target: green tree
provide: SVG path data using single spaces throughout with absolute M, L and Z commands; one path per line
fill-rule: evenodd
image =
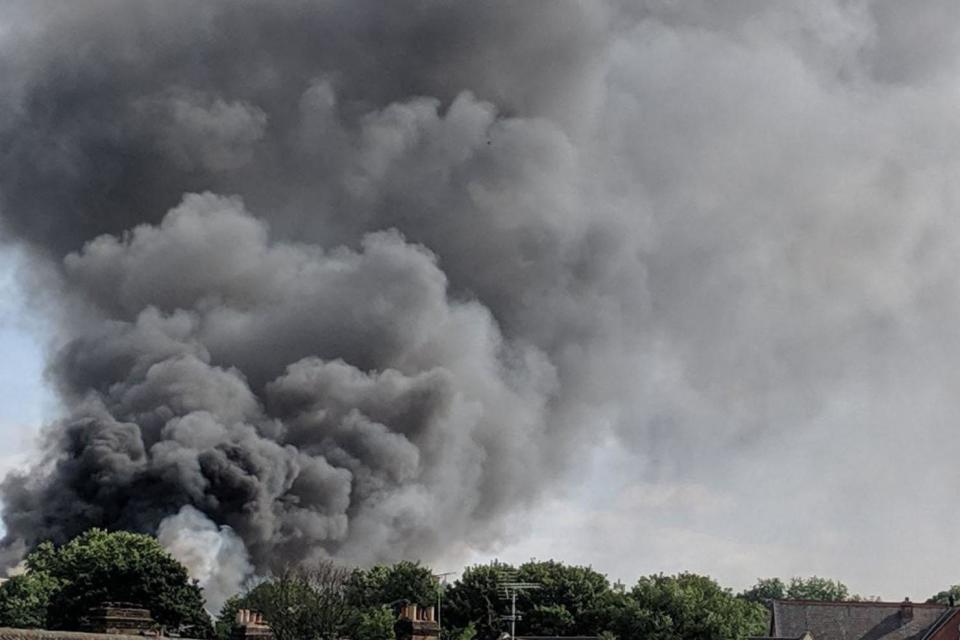
M 516 570 L 510 565 L 496 563 L 487 565 L 478 565 L 466 568 L 460 578 L 446 590 L 443 601 L 443 610 L 442 621 L 452 638 L 469 627 L 473 627 L 477 640 L 494 640 L 506 629 L 502 616 L 507 612 L 498 594 L 497 584 L 503 573 Z
M 48 576 L 57 586 L 51 591 L 46 626 L 61 629 L 79 629 L 85 624 L 89 610 L 107 601 L 133 602 L 149 608 L 154 619 L 166 629 L 205 638 L 212 634 L 211 622 L 205 611 L 201 590 L 195 581 L 190 580 L 185 568 L 160 546 L 156 539 L 151 536 L 120 531 L 110 532 L 98 529 L 91 529 L 58 548 L 49 542 L 40 545 L 26 557 L 27 575 Z
M 960 585 L 952 585 L 946 590 L 941 591 L 931 597 L 926 601 L 929 603 L 948 605 L 952 606 L 960 602 Z
M 730 590 L 722 588 L 711 578 L 688 573 L 683 573 L 675 576 L 655 575 L 641 578 L 628 595 L 631 602 L 626 603 L 617 620 L 619 627 L 616 631 L 621 638 L 645 637 L 654 640 L 739 640 L 746 636 L 762 635 L 766 627 L 766 610 L 760 605 L 734 596 Z
M 401 604 L 414 603 L 427 606 L 436 604 L 439 593 L 439 586 L 430 569 L 416 562 L 402 561 L 392 565 L 379 565 L 369 569 L 355 569 L 348 579 L 346 588 L 348 601 L 354 606 L 361 608 L 388 606 L 397 609 Z
M 849 590 L 842 582 L 816 576 L 812 576 L 808 578 L 793 577 L 786 591 L 786 598 L 793 600 L 839 601 L 846 601 L 849 597 Z
M 46 625 L 49 605 L 53 595 L 59 588 L 59 583 L 46 572 L 29 572 L 10 578 L 0 586 L 0 626 L 23 628 L 41 628 Z
M 394 628 L 396 617 L 392 609 L 387 606 L 379 606 L 357 611 L 349 633 L 350 640 L 391 640 L 395 637 Z
M 766 604 L 773 600 L 778 600 L 786 598 L 786 586 L 780 578 L 773 578 L 764 578 L 760 579 L 749 589 L 741 593 L 739 596 L 751 602 L 756 602 Z
M 236 595 L 227 599 L 221 609 L 217 617 L 215 624 L 215 637 L 219 640 L 228 640 L 234 627 L 239 609 L 247 608 L 247 604 L 245 595 Z
M 349 624 L 352 611 L 346 597 L 346 587 L 351 572 L 328 562 L 319 564 L 312 568 L 289 568 L 253 588 L 242 600 L 245 606 L 260 613 L 272 631 L 275 640 L 333 640 L 339 637 Z
M 577 622 L 573 614 L 562 604 L 542 605 L 537 604 L 526 612 L 518 625 L 518 632 L 526 635 L 549 636 L 558 636 L 573 635 Z
M 517 611 L 523 616 L 517 623 L 517 635 L 593 635 L 612 627 L 612 615 L 621 608 L 623 596 L 622 585 L 616 593 L 605 576 L 588 567 L 570 566 L 554 561 L 524 563 L 517 568 L 499 563 L 471 567 L 465 570 L 460 579 L 448 589 L 444 598 L 443 621 L 451 637 L 469 625 L 474 627 L 478 640 L 490 640 L 496 638 L 509 627 L 502 619 L 509 611 L 509 604 L 498 590 L 498 585 L 509 575 L 509 580 L 539 584 L 539 589 L 520 592 L 517 599 Z
M 609 603 L 605 597 L 612 587 L 605 576 L 589 567 L 568 565 L 553 560 L 542 562 L 529 562 L 520 566 L 517 573 L 518 580 L 539 585 L 538 589 L 523 592 L 518 601 L 524 614 L 518 625 L 518 634 L 533 635 L 594 635 L 606 628 L 608 621 L 601 612 Z
M 454 640 L 474 640 L 477 635 L 476 629 L 472 623 L 468 623 L 467 626 L 462 629 L 454 636 L 453 635 Z

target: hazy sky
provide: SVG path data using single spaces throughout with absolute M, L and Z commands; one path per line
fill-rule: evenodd
M 125 455 L 137 483 L 156 479 L 165 445 L 192 461 L 236 443 L 275 455 L 273 468 L 312 468 L 300 512 L 269 511 L 295 479 L 263 473 L 256 503 L 276 521 L 264 526 L 215 509 L 187 478 L 175 486 L 214 523 L 238 529 L 257 564 L 296 535 L 341 558 L 368 560 L 402 551 L 457 571 L 466 560 L 549 558 L 587 564 L 622 580 L 653 572 L 696 571 L 739 590 L 759 577 L 819 574 L 840 579 L 859 594 L 920 600 L 960 580 L 960 514 L 955 507 L 960 479 L 960 6 L 952 1 L 651 1 L 639 3 L 478 4 L 464 9 L 424 3 L 418 11 L 381 11 L 366 3 L 291 4 L 288 10 L 239 11 L 230 3 L 211 3 L 197 16 L 188 2 L 165 14 L 128 7 L 100 20 L 93 1 L 39 12 L 32 3 L 10 3 L 11 14 L 38 33 L 0 35 L 10 71 L 0 111 L 0 141 L 14 150 L 0 158 L 0 215 L 13 245 L 0 255 L 0 460 L 7 467 L 21 461 L 39 424 L 57 417 L 42 376 L 46 340 L 70 347 L 55 358 L 55 378 L 65 390 L 64 423 L 91 441 L 137 419 L 145 425 Z M 6 487 L 21 507 L 82 484 L 64 468 L 33 470 L 44 490 Z M 40 317 L 24 307 L 36 291 L 16 289 L 15 264 L 45 270 Z M 150 528 L 174 513 L 158 499 L 140 525 Z M 15 533 L 27 540 L 45 519 L 28 512 Z M 161 368 L 152 373 L 122 364 L 137 357 Z
M 10 250 L 0 253 L 0 338 L 0 351 L 3 355 L 0 365 L 0 452 L 0 463 L 4 471 L 21 462 L 21 458 L 29 452 L 33 440 L 31 436 L 46 416 L 52 417 L 55 405 L 43 382 L 43 332 L 39 328 L 37 320 L 27 313 L 23 298 L 14 278 L 17 256 Z

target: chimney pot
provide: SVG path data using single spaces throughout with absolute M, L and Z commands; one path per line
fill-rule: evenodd
M 901 605 L 901 618 L 907 621 L 912 620 L 913 616 L 913 603 L 908 599 L 910 598 L 905 598 Z

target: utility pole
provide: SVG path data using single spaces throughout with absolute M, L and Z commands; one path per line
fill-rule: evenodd
M 442 634 L 441 603 L 442 593 L 443 591 L 442 586 L 446 583 L 447 576 L 456 574 L 454 572 L 444 572 L 431 576 L 438 582 L 437 599 L 437 624 Z
M 498 591 L 501 598 L 510 599 L 511 609 L 511 614 L 502 618 L 510 621 L 510 636 L 511 640 L 515 640 L 516 621 L 522 617 L 516 610 L 516 602 L 518 593 L 525 591 L 536 590 L 542 588 L 540 584 L 527 582 L 517 582 L 516 571 L 505 571 L 500 574 L 500 579 L 498 582 Z

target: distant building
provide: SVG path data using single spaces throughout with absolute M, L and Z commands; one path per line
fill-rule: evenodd
M 833 602 L 786 600 L 777 600 L 772 602 L 772 612 L 769 636 L 752 640 L 960 640 L 960 608 L 937 604 L 916 604 L 906 600 L 902 602 Z

